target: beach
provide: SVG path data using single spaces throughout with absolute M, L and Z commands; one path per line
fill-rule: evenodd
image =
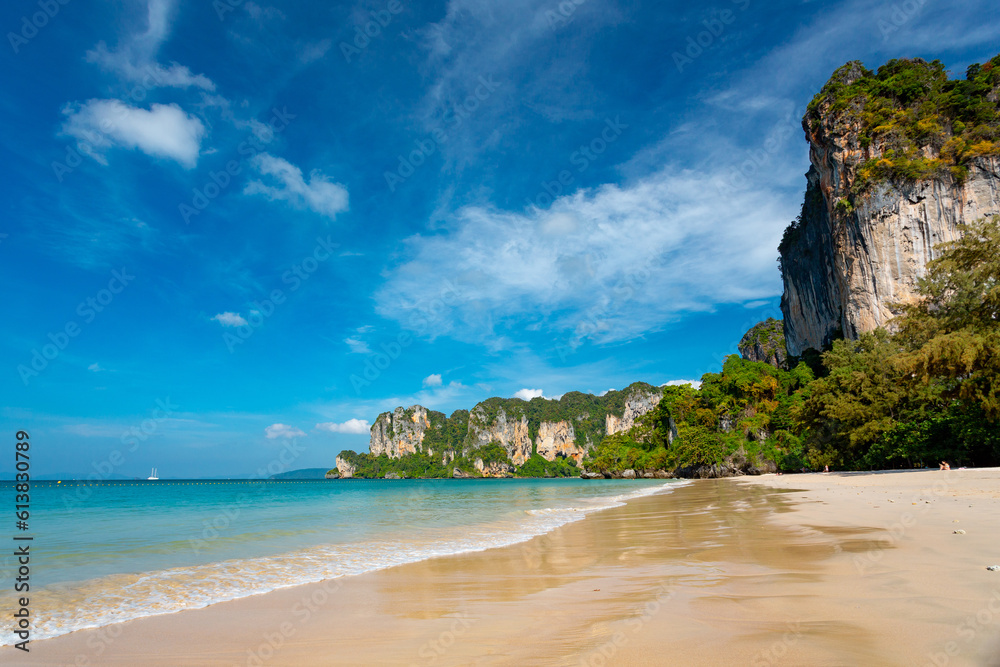
M 785 475 L 696 481 L 667 493 L 632 499 L 624 506 L 597 512 L 523 543 L 471 553 L 429 559 L 373 572 L 284 589 L 194 610 L 136 620 L 30 643 L 30 655 L 6 646 L 0 650 L 0 663 L 15 665 L 721 665 L 1000 665 L 1000 573 L 985 569 L 1000 560 L 1000 469 L 969 470 Z

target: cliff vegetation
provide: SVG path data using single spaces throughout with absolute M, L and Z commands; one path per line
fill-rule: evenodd
M 899 59 L 890 61 L 873 72 L 855 60 L 838 69 L 809 105 L 803 123 L 808 135 L 826 132 L 831 122 L 855 132 L 865 159 L 858 167 L 853 193 L 865 192 L 873 183 L 885 181 L 918 181 L 949 174 L 960 183 L 968 174 L 968 164 L 973 158 L 1000 154 L 1000 110 L 997 103 L 1000 84 L 1000 58 L 1000 54 L 986 63 L 970 65 L 964 79 L 950 79 L 941 61 L 927 62 L 921 59 Z M 847 197 L 835 204 L 848 212 L 853 205 Z

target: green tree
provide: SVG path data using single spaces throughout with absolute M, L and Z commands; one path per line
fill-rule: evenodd
M 926 276 L 919 284 L 920 301 L 908 307 L 900 320 L 900 337 L 912 349 L 899 359 L 900 369 L 920 378 L 925 385 L 944 381 L 946 395 L 971 403 L 983 411 L 989 420 L 995 422 L 1000 416 L 1000 217 L 970 224 L 960 240 L 939 246 L 942 255 L 928 263 Z

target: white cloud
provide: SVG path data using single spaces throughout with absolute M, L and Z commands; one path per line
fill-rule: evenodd
M 372 352 L 367 342 L 353 337 L 349 337 L 343 340 L 350 348 L 352 354 L 368 354 Z
M 94 363 L 88 366 L 88 370 L 94 372 L 98 372 L 106 370 L 102 368 L 99 364 L 100 363 Z
M 514 394 L 514 397 L 527 401 L 537 397 L 543 397 L 544 391 L 540 389 L 534 389 L 522 388 Z
M 354 434 L 366 434 L 370 432 L 371 426 L 368 421 L 360 419 L 350 419 L 343 423 L 329 422 L 316 424 L 317 429 L 335 433 Z
M 552 396 L 545 396 L 543 390 L 539 389 L 522 388 L 514 394 L 514 398 L 519 398 L 526 401 L 529 401 L 534 398 L 539 397 L 549 400 L 560 400 L 563 394 Z
M 62 132 L 76 139 L 81 152 L 88 154 L 102 164 L 108 164 L 103 155 L 105 150 L 113 146 L 139 150 L 151 156 L 173 159 L 187 169 L 197 165 L 201 141 L 207 131 L 200 120 L 186 113 L 177 105 L 153 104 L 148 110 L 128 105 L 117 100 L 92 99 L 82 104 L 76 103 L 67 105 L 62 111 L 66 117 Z
M 743 304 L 743 307 L 747 309 L 758 309 L 772 303 L 768 300 L 756 300 Z
M 442 378 L 441 374 L 432 374 L 423 379 L 423 386 L 428 387 L 438 387 L 442 385 Z
M 117 73 L 124 81 L 140 83 L 145 90 L 160 87 L 188 88 L 192 86 L 210 91 L 215 89 L 214 83 L 207 77 L 201 74 L 193 74 L 188 68 L 177 63 L 171 63 L 168 68 L 156 62 L 157 53 L 170 34 L 172 17 L 175 4 L 173 0 L 149 0 L 147 7 L 147 23 L 145 31 L 131 35 L 115 50 L 110 50 L 103 41 L 86 54 L 87 61 L 98 65 L 105 70 Z
M 299 208 L 306 208 L 332 219 L 348 208 L 348 192 L 342 185 L 332 182 L 318 170 L 314 170 L 310 173 L 308 183 L 304 180 L 302 172 L 299 168 L 285 160 L 262 152 L 251 161 L 251 165 L 262 175 L 271 177 L 273 185 L 269 185 L 260 180 L 249 181 L 244 190 L 244 194 L 260 194 L 271 200 L 281 200 L 286 201 Z
M 454 283 L 459 293 L 435 323 L 434 335 L 447 335 L 475 342 L 522 334 L 527 324 L 559 334 L 569 348 L 587 339 L 601 343 L 633 339 L 661 328 L 684 313 L 710 311 L 717 305 L 773 297 L 782 289 L 775 265 L 778 243 L 786 220 L 794 218 L 795 202 L 753 189 L 733 190 L 723 173 L 665 169 L 628 186 L 607 185 L 561 197 L 549 209 L 508 212 L 478 205 L 460 209 L 449 223 L 447 233 L 414 236 L 405 241 L 404 261 L 389 272 L 387 282 L 375 294 L 379 314 L 404 322 L 415 304 L 438 292 L 442 275 Z
M 701 385 L 701 380 L 672 380 L 660 385 L 664 387 L 669 386 L 681 386 L 690 384 L 694 389 L 700 389 Z
M 226 312 L 220 313 L 211 318 L 213 320 L 218 321 L 221 325 L 231 327 L 243 326 L 247 324 L 247 320 L 237 313 L 230 312 Z
M 285 438 L 304 437 L 306 434 L 301 430 L 292 426 L 280 423 L 276 423 L 265 428 L 265 436 L 269 439 Z

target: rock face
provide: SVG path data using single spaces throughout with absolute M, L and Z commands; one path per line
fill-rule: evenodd
M 926 263 L 935 257 L 934 245 L 959 238 L 966 223 L 1000 213 L 1000 161 L 996 156 L 978 155 L 965 162 L 966 175 L 959 179 L 946 169 L 922 180 L 883 179 L 863 188 L 858 188 L 859 168 L 882 158 L 899 143 L 889 135 L 863 136 L 862 114 L 844 112 L 826 98 L 819 101 L 816 113 L 802 121 L 810 147 L 805 200 L 799 220 L 788 229 L 780 249 L 784 292 L 781 303 L 788 354 L 797 356 L 810 348 L 819 350 L 838 337 L 857 338 L 861 333 L 889 325 L 898 310 L 894 305 L 913 301 L 917 280 L 924 275 Z M 866 74 L 859 66 L 839 69 L 833 84 L 848 86 Z M 919 148 L 924 159 L 940 158 L 941 147 L 930 144 Z
M 621 418 L 611 413 L 606 416 L 606 435 L 611 435 L 631 429 L 635 424 L 636 420 L 657 406 L 663 395 L 662 391 L 656 391 L 650 392 L 638 390 L 633 390 L 626 399 L 624 412 Z
M 557 422 L 541 422 L 536 440 L 536 452 L 548 461 L 554 461 L 557 456 L 571 459 L 579 465 L 587 451 L 585 447 L 577 445 L 575 432 L 572 423 L 565 421 Z
M 746 333 L 739 343 L 738 348 L 743 359 L 753 361 L 767 363 L 778 368 L 785 368 L 787 356 L 783 322 L 769 318 L 765 321 L 757 324 Z
M 336 467 L 339 473 L 340 478 L 342 479 L 353 478 L 356 468 L 346 460 L 338 456 L 336 459 Z
M 416 405 L 406 409 L 398 406 L 393 413 L 381 413 L 371 428 L 370 449 L 372 454 L 377 455 L 386 454 L 392 458 L 397 458 L 405 454 L 411 454 L 422 449 L 422 444 L 430 423 L 427 410 L 421 406 Z
M 505 449 L 511 461 L 516 465 L 522 465 L 532 454 L 532 444 L 527 416 L 523 416 L 519 419 L 509 417 L 502 407 L 491 417 L 482 405 L 478 405 L 470 413 L 468 432 L 466 443 L 467 450 L 488 446 L 492 442 L 497 442 Z
M 513 477 L 514 467 L 508 463 L 504 462 L 492 462 L 485 465 L 482 459 L 476 459 L 474 465 L 476 469 L 483 477 L 504 478 Z

